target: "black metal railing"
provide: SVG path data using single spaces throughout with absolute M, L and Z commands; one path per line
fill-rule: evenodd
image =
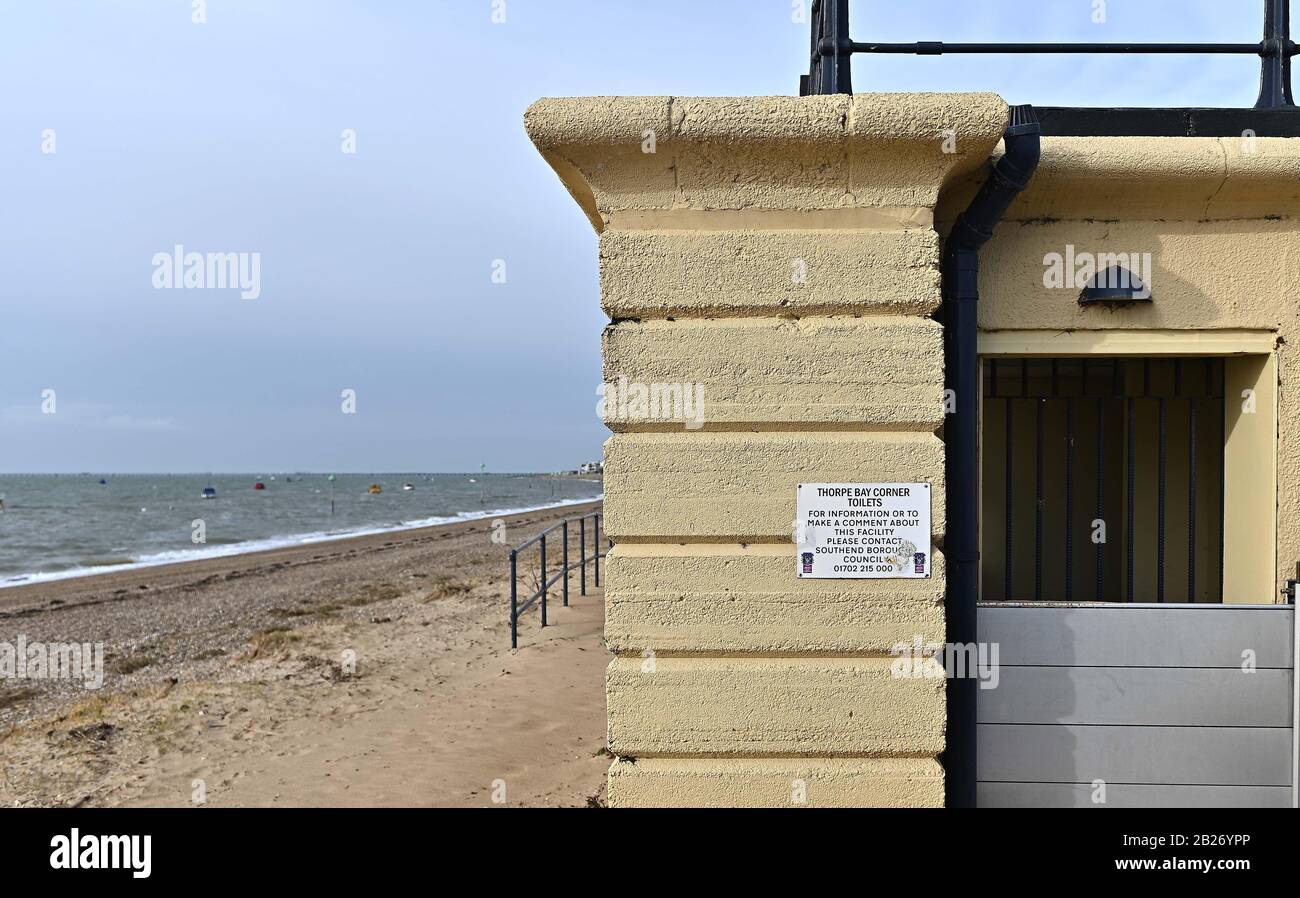
M 601 512 L 597 511 L 557 522 L 510 551 L 510 604 L 511 648 L 518 648 L 518 617 L 539 603 L 542 628 L 548 625 L 548 594 L 551 587 L 562 579 L 562 599 L 564 607 L 569 605 L 570 589 L 570 571 L 576 567 L 579 573 L 579 595 L 587 595 L 587 564 L 592 563 L 594 567 L 594 588 L 600 588 L 600 559 L 606 556 L 608 552 L 601 552 Z M 521 602 L 518 595 L 520 553 L 534 545 L 539 545 L 538 573 L 535 590 Z M 547 557 L 547 536 L 557 530 L 561 532 L 562 564 L 553 576 L 549 575 Z M 570 563 L 570 537 L 571 525 L 577 523 L 578 558 L 574 564 Z M 591 556 L 587 551 L 587 532 L 591 530 Z M 605 540 L 606 547 L 613 543 Z
M 815 0 L 811 9 L 811 40 L 809 74 L 800 79 L 800 95 L 852 93 L 851 60 L 853 54 L 906 54 L 928 56 L 951 54 L 1201 54 L 1258 55 L 1261 61 L 1260 89 L 1250 124 L 1259 136 L 1294 136 L 1298 132 L 1294 117 L 1259 116 L 1259 110 L 1297 112 L 1291 89 L 1291 60 L 1299 51 L 1289 33 L 1290 0 L 1264 0 L 1263 40 L 1255 43 L 1212 42 L 1198 43 L 1125 42 L 1121 43 L 952 43 L 937 41 L 898 43 L 853 41 L 849 34 L 849 0 Z M 1242 115 L 1225 120 L 1221 110 L 1124 110 L 1044 109 L 1043 122 L 1047 134 L 1055 124 L 1064 133 L 1098 128 L 1096 113 L 1108 113 L 1105 129 L 1143 127 L 1174 131 L 1220 130 L 1240 134 Z

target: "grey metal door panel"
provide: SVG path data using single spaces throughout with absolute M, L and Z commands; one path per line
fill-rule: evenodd
M 1001 667 L 997 688 L 979 691 L 977 716 L 980 723 L 1067 724 L 1111 724 L 1169 726 L 1291 727 L 1292 723 L 1291 670 L 1265 669 L 1246 672 L 1238 668 L 1063 667 Z
M 980 806 L 1093 807 L 1096 781 L 1104 781 L 1108 807 L 1251 807 L 1294 806 L 1295 606 L 1065 604 L 981 604 L 978 611 L 979 640 L 998 645 L 998 687 L 977 690 L 977 799 Z
M 1202 667 L 1241 668 L 1245 651 L 1253 653 L 1253 663 L 1260 668 L 1291 669 L 1293 662 L 1293 626 L 1290 606 L 1172 605 L 1030 605 L 981 604 L 978 613 L 978 641 L 999 644 L 1000 664 L 1034 666 Z
M 1183 808 L 1291 808 L 1292 792 L 1288 786 L 1181 786 L 1130 784 L 1108 784 L 1104 793 L 1104 803 L 1094 801 L 1099 791 L 1090 784 L 1018 783 L 979 783 L 977 787 L 977 804 L 981 807 L 1137 808 L 1142 807 Z
M 1243 785 L 1290 786 L 1291 778 L 1292 729 L 1279 728 L 1116 726 L 983 724 L 977 726 L 977 780 L 987 782 L 1089 783 L 1093 782 L 1185 785 Z

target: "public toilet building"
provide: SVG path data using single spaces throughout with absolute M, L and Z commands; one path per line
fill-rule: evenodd
M 1300 117 L 1285 82 L 1291 49 L 1267 55 L 1261 107 L 1249 110 L 1083 110 L 1012 107 L 992 93 L 848 93 L 847 12 L 827 1 L 816 7 L 813 69 L 802 97 L 610 97 L 540 100 L 526 114 L 527 131 L 598 233 L 605 379 L 623 402 L 606 401 L 606 636 L 611 805 L 1016 806 L 1293 806 L 1296 786 L 1294 577 L 1300 556 L 1300 297 Z M 1269 3 L 1271 36 L 1285 28 L 1284 4 Z M 669 397 L 699 395 L 698 415 Z

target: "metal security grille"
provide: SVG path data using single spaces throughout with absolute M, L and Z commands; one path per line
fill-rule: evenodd
M 1038 601 L 1157 602 L 1222 602 L 1224 527 L 1225 364 L 1222 358 L 1077 358 L 990 358 L 983 363 L 981 600 L 987 602 Z

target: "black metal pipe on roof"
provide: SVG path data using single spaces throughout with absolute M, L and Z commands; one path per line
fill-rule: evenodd
M 1041 129 L 1032 105 L 1012 106 L 1004 139 L 1005 152 L 966 210 L 958 217 L 945 243 L 942 270 L 945 347 L 945 380 L 952 409 L 945 422 L 947 522 L 944 550 L 947 567 L 947 643 L 957 646 L 972 646 L 977 642 L 976 623 L 979 561 L 978 466 L 979 362 L 977 352 L 978 251 L 992 236 L 995 227 L 1017 195 L 1027 186 L 1039 162 Z M 948 679 L 948 731 L 944 761 L 948 807 L 974 807 L 976 802 L 976 699 L 978 686 L 973 670 Z

